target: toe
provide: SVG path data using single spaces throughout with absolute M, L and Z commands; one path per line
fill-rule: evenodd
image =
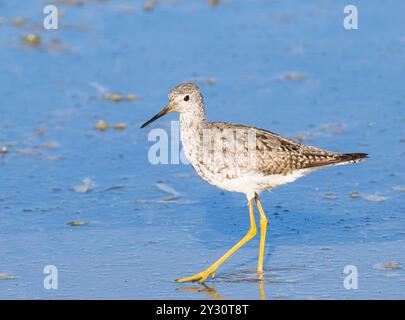
M 176 282 L 180 283 L 192 281 L 197 281 L 201 284 L 205 282 L 209 276 L 215 277 L 215 270 L 206 270 L 195 275 L 188 277 L 177 279 Z
M 176 280 L 176 282 L 180 283 L 192 281 L 196 281 L 201 279 L 201 273 L 188 277 L 181 278 Z

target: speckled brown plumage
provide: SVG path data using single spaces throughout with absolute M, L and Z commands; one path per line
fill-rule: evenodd
M 204 122 L 197 131 L 199 135 L 194 136 L 195 141 L 199 140 L 199 144 L 196 144 L 196 148 L 204 149 L 203 138 L 204 130 L 208 130 L 212 132 L 218 131 L 218 136 L 223 137 L 226 130 L 246 133 L 235 143 L 243 146 L 244 155 L 231 150 L 231 160 L 225 157 L 225 149 L 221 160 L 215 164 L 217 168 L 224 168 L 234 165 L 234 159 L 238 157 L 238 164 L 240 168 L 247 169 L 256 169 L 267 175 L 276 174 L 288 174 L 300 169 L 314 169 L 320 167 L 342 163 L 353 162 L 358 162 L 363 158 L 368 156 L 364 153 L 355 153 L 343 154 L 325 150 L 311 146 L 305 145 L 263 129 L 239 124 L 234 124 L 219 122 Z M 256 138 L 255 150 L 256 154 L 256 163 L 252 164 L 249 160 L 248 149 L 248 140 L 246 137 L 248 130 L 254 130 Z M 204 157 L 200 157 L 199 165 L 204 165 L 206 160 Z M 212 145 L 209 151 L 212 157 L 214 150 Z M 226 144 L 226 139 L 223 139 L 223 144 Z
M 150 120 L 147 124 L 168 112 L 176 111 L 180 113 L 180 133 L 185 155 L 199 175 L 208 182 L 220 188 L 230 191 L 243 192 L 250 198 L 255 194 L 295 180 L 300 177 L 319 168 L 332 165 L 358 162 L 368 155 L 363 153 L 351 153 L 345 154 L 329 151 L 299 143 L 266 130 L 244 125 L 219 122 L 210 122 L 206 120 L 203 97 L 199 89 L 194 83 L 185 83 L 178 86 L 171 91 L 168 104 L 163 111 Z

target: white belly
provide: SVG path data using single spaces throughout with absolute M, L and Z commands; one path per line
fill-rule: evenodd
M 303 176 L 309 172 L 309 170 L 302 169 L 294 171 L 293 173 L 285 175 L 280 174 L 268 175 L 264 175 L 259 172 L 253 172 L 234 174 L 228 174 L 225 172 L 221 172 L 214 174 L 205 170 L 202 168 L 196 168 L 197 172 L 207 181 L 211 184 L 226 191 L 244 193 L 249 200 L 253 198 L 256 192 L 258 194 L 265 190 L 274 188 L 281 185 L 292 182 Z M 227 178 L 228 175 L 234 178 Z

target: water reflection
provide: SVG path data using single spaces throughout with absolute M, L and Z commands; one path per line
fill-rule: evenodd
M 190 292 L 202 293 L 210 297 L 215 300 L 221 300 L 225 299 L 220 295 L 215 288 L 215 283 L 212 283 L 212 287 L 210 287 L 206 284 L 204 283 L 198 286 L 186 287 L 180 287 L 176 289 L 179 290 Z
M 212 286 L 210 286 L 205 283 L 199 285 L 195 285 L 188 287 L 179 287 L 176 289 L 189 292 L 202 293 L 216 300 L 223 300 L 224 298 L 217 290 L 215 287 L 215 282 L 220 282 L 225 284 L 252 283 L 257 283 L 258 287 L 258 294 L 260 300 L 266 300 L 265 284 L 271 283 L 264 275 L 257 275 L 256 270 L 240 270 L 242 271 L 232 273 L 222 274 L 221 276 L 217 277 L 211 282 Z
M 219 294 L 215 287 L 215 283 L 213 282 L 211 287 L 204 283 L 200 285 L 197 286 L 197 285 L 189 287 L 180 287 L 176 289 L 178 290 L 196 293 L 202 293 L 206 295 L 215 300 L 222 300 L 225 298 L 220 294 Z M 264 279 L 257 279 L 259 295 L 259 299 L 261 300 L 265 300 L 266 296 L 264 287 L 265 281 Z
M 263 276 L 264 275 L 260 275 L 258 281 L 259 294 L 260 300 L 265 300 L 266 298 L 264 287 L 264 280 L 265 280 Z

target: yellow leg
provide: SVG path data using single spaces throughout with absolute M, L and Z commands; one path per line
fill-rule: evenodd
M 263 275 L 263 265 L 264 255 L 265 241 L 268 222 L 267 218 L 262 207 L 261 203 L 257 194 L 256 193 L 255 198 L 256 203 L 260 216 L 260 242 L 259 255 L 258 266 L 257 270 L 259 275 Z
M 183 278 L 176 280 L 177 282 L 198 281 L 202 283 L 210 276 L 214 277 L 216 271 L 219 266 L 241 247 L 250 240 L 257 234 L 257 231 L 254 217 L 253 198 L 249 202 L 250 225 L 250 229 L 244 237 L 219 259 L 209 267 L 205 270 L 201 272 L 190 277 Z

